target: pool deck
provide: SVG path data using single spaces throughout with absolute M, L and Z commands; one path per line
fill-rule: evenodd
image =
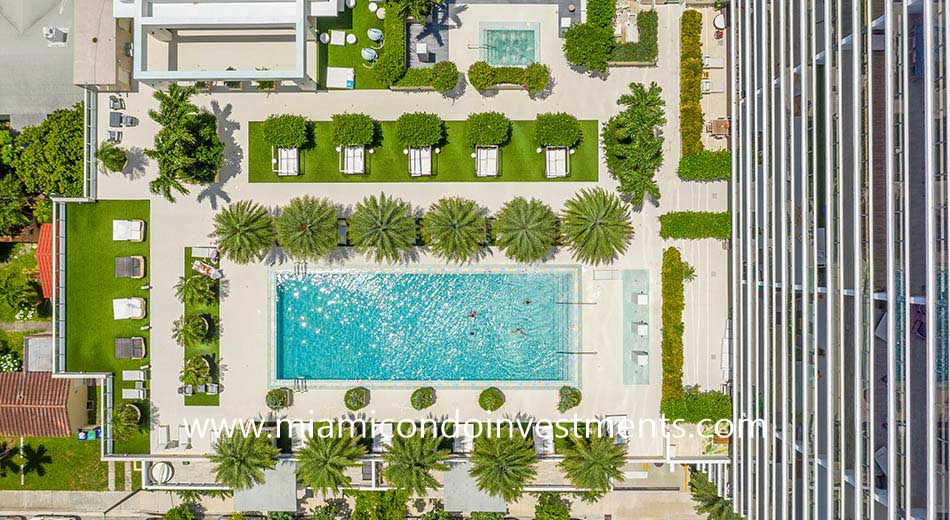
M 127 173 L 98 176 L 98 196 L 102 199 L 150 199 L 151 274 L 150 322 L 152 326 L 151 395 L 157 425 L 204 419 L 273 417 L 263 402 L 268 383 L 267 268 L 265 264 L 239 265 L 223 260 L 220 345 L 222 390 L 219 407 L 186 407 L 176 390 L 183 354 L 171 339 L 172 323 L 183 311 L 172 289 L 181 271 L 185 246 L 208 244 L 213 215 L 226 203 L 250 198 L 273 208 L 303 194 L 329 198 L 349 209 L 368 194 L 386 192 L 422 209 L 447 194 L 470 198 L 494 212 L 514 196 L 539 197 L 557 210 L 580 189 L 595 183 L 496 183 L 490 187 L 477 183 L 250 184 L 247 180 L 247 122 L 259 121 L 274 113 L 294 113 L 320 121 L 342 111 L 364 111 L 379 119 L 394 119 L 404 112 L 426 110 L 447 119 L 461 119 L 471 112 L 490 110 L 504 112 L 512 119 L 530 119 L 543 112 L 561 111 L 602 122 L 617 113 L 616 99 L 634 82 L 657 82 L 663 89 L 668 122 L 663 129 L 665 161 L 656 177 L 663 195 L 660 208 L 649 203 L 633 212 L 635 234 L 627 252 L 611 265 L 582 268 L 583 299 L 582 330 L 584 357 L 581 376 L 582 404 L 565 416 L 556 412 L 556 390 L 507 390 L 507 403 L 494 415 L 479 409 L 475 390 L 439 389 L 436 406 L 419 413 L 409 405 L 410 388 L 374 390 L 367 413 L 379 417 L 459 416 L 484 419 L 524 415 L 548 418 L 591 417 L 624 414 L 632 419 L 657 418 L 660 398 L 660 271 L 663 248 L 676 245 L 696 271 L 697 279 L 686 286 L 684 382 L 718 390 L 723 381 L 719 350 L 726 330 L 728 283 L 727 251 L 719 241 L 665 241 L 659 237 L 658 214 L 679 210 L 726 211 L 729 186 L 725 183 L 689 183 L 680 181 L 675 172 L 680 150 L 678 107 L 679 5 L 659 5 L 659 66 L 655 68 L 617 68 L 604 80 L 573 72 L 563 57 L 558 31 L 558 5 L 551 4 L 505 5 L 503 14 L 494 5 L 464 4 L 463 25 L 452 33 L 451 57 L 463 71 L 478 58 L 478 49 L 467 49 L 467 42 L 478 42 L 478 20 L 539 21 L 541 36 L 541 61 L 551 67 L 555 87 L 549 95 L 532 99 L 522 91 L 503 91 L 485 96 L 468 87 L 458 98 L 448 98 L 435 93 L 404 93 L 388 91 L 234 93 L 195 96 L 194 102 L 218 116 L 220 134 L 227 145 L 219 182 L 194 191 L 173 204 L 149 193 L 148 183 L 157 173 L 157 165 L 143 155 L 159 127 L 146 114 L 157 105 L 148 86 L 126 96 L 127 113 L 141 119 L 139 126 L 125 129 L 122 146 L 131 151 Z M 622 279 L 595 279 L 594 273 L 604 269 L 645 271 L 649 286 L 649 384 L 627 385 L 624 376 L 624 284 Z M 293 393 L 294 405 L 286 413 L 295 417 L 337 417 L 344 413 L 342 388 Z M 628 444 L 630 456 L 662 457 L 667 451 L 662 438 L 647 437 Z M 163 449 L 152 434 L 152 453 L 200 455 L 210 450 L 210 439 L 194 438 L 191 450 Z M 108 122 L 108 92 L 99 97 L 100 137 L 105 135 Z M 601 155 L 599 185 L 613 191 L 618 183 L 609 177 Z M 481 263 L 496 265 L 512 264 L 495 249 Z M 574 264 L 568 251 L 561 250 L 549 262 L 553 264 Z M 445 264 L 421 250 L 415 263 L 422 265 Z M 351 256 L 337 261 L 343 266 L 365 263 L 363 257 Z M 680 456 L 698 452 L 686 441 L 675 449 Z M 279 264 L 287 262 L 277 250 L 266 262 Z

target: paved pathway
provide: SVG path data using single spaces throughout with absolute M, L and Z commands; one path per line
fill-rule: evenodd
M 12 322 L 0 322 L 0 330 L 11 332 L 44 331 L 50 331 L 52 328 L 50 321 L 16 321 Z

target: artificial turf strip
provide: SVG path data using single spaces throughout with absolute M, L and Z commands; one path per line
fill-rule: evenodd
M 362 175 L 345 175 L 339 172 L 339 157 L 331 141 L 332 123 L 320 121 L 313 124 L 314 143 L 300 152 L 300 176 L 278 176 L 272 172 L 270 147 L 264 141 L 260 122 L 249 122 L 248 162 L 250 182 L 598 182 L 598 123 L 594 120 L 580 121 L 583 137 L 570 159 L 570 173 L 566 178 L 551 179 L 545 178 L 545 153 L 537 153 L 534 138 L 534 120 L 524 121 L 512 121 L 512 134 L 508 143 L 500 148 L 499 176 L 495 177 L 477 177 L 475 173 L 475 159 L 470 156 L 473 150 L 464 143 L 465 121 L 446 121 L 446 138 L 439 154 L 433 154 L 433 176 L 411 177 L 408 172 L 408 161 L 395 137 L 396 123 L 392 121 L 380 122 L 382 136 L 374 154 L 367 154 L 367 173 Z
M 67 205 L 66 214 L 66 371 L 71 372 L 106 372 L 116 374 L 113 383 L 113 407 L 122 405 L 121 388 L 132 388 L 134 383 L 121 381 L 121 370 L 132 370 L 148 364 L 152 346 L 148 330 L 139 329 L 149 323 L 149 292 L 140 288 L 149 284 L 149 241 L 152 231 L 149 220 L 149 201 L 100 201 L 93 203 L 73 203 Z M 112 222 L 115 218 L 146 221 L 145 241 L 141 242 L 112 241 Z M 129 297 L 146 298 L 146 317 L 142 320 L 117 320 L 113 318 L 112 299 Z M 119 360 L 115 358 L 114 345 L 115 337 L 145 337 L 146 357 L 140 360 Z M 144 256 L 146 276 L 140 279 L 118 279 L 114 277 L 114 260 L 116 256 Z M 114 442 L 113 452 L 117 454 L 149 453 L 149 432 L 146 426 L 141 431 L 124 440 Z M 150 405 L 147 401 L 134 401 L 143 413 L 142 424 L 148 426 Z
M 388 85 L 378 80 L 372 69 L 363 65 L 368 63 L 361 57 L 361 49 L 378 45 L 368 39 L 367 30 L 374 27 L 383 31 L 384 21 L 377 18 L 375 13 L 369 11 L 367 4 L 359 3 L 355 9 L 346 9 L 335 17 L 318 17 L 317 22 L 317 31 L 322 34 L 331 30 L 340 30 L 357 35 L 357 44 L 348 44 L 341 46 L 330 45 L 317 42 L 317 59 L 318 84 L 320 88 L 326 88 L 326 66 L 353 68 L 355 89 L 387 89 Z
M 208 339 L 196 345 L 184 347 L 184 361 L 196 355 L 203 355 L 208 357 L 212 368 L 211 374 L 213 383 L 219 383 L 219 371 L 220 359 L 219 348 L 220 344 L 219 337 L 220 329 L 218 321 L 220 314 L 220 301 L 219 284 L 215 283 L 215 300 L 209 304 L 185 304 L 184 311 L 186 316 L 195 315 L 206 315 L 210 317 L 213 324 Z M 219 395 L 197 394 L 183 397 L 186 406 L 219 406 Z M 194 272 L 191 268 L 194 258 L 191 254 L 193 247 L 185 247 L 184 275 L 204 276 Z M 200 260 L 210 264 L 210 260 L 206 259 Z
M 42 437 L 24 437 L 23 442 L 24 458 L 19 455 L 20 437 L 2 438 L 13 451 L 4 462 L 4 471 L 0 473 L 0 490 L 53 491 L 105 491 L 108 486 L 108 477 L 107 462 L 100 461 L 100 442 L 96 440 L 78 441 L 75 436 L 50 438 Z M 27 462 L 22 486 L 20 482 L 20 462 Z

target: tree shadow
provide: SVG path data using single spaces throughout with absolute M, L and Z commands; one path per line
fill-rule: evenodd
M 241 126 L 239 122 L 228 119 L 232 113 L 233 107 L 229 104 L 222 108 L 216 100 L 211 102 L 212 113 L 218 121 L 218 133 L 224 144 L 222 165 L 218 173 L 218 178 L 215 182 L 205 185 L 197 195 L 198 202 L 208 199 L 212 209 L 217 209 L 219 199 L 225 203 L 231 203 L 231 198 L 224 188 L 228 181 L 237 176 L 240 172 L 243 155 L 243 150 L 237 142 L 235 136 L 236 132 Z
M 46 446 L 41 444 L 35 448 L 30 444 L 26 444 L 22 450 L 22 454 L 25 461 L 24 468 L 24 473 L 34 472 L 41 477 L 46 474 L 45 465 L 52 463 L 52 457 L 48 454 Z
M 122 173 L 131 180 L 135 180 L 146 176 L 146 168 L 149 163 L 149 159 L 145 154 L 145 149 L 138 147 L 131 147 L 126 150 L 127 163 Z

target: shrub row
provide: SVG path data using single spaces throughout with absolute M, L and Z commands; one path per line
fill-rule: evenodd
M 624 62 L 656 62 L 658 54 L 658 17 L 657 12 L 652 10 L 639 13 L 637 23 L 639 38 L 638 42 L 629 42 L 616 45 L 611 54 L 611 61 Z M 588 10 L 588 18 L 590 21 L 590 14 Z
M 672 212 L 660 216 L 660 234 L 663 239 L 692 239 L 715 238 L 725 240 L 731 238 L 731 214 L 727 212 L 706 212 L 685 211 L 681 212 Z
M 731 153 L 729 149 L 715 151 L 704 150 L 692 155 L 682 157 L 678 167 L 678 174 L 681 179 L 689 181 L 711 181 L 728 180 L 731 176 Z
M 663 398 L 661 404 L 661 413 L 665 415 L 668 421 L 682 420 L 687 423 L 695 424 L 705 419 L 713 422 L 723 419 L 731 419 L 732 415 L 731 397 L 716 391 L 701 392 L 698 387 L 687 387 L 679 397 Z
M 307 141 L 307 120 L 302 116 L 296 115 L 284 114 L 282 115 L 271 115 L 262 123 L 262 131 L 265 142 L 271 146 L 282 148 L 299 148 L 305 145 Z
M 680 114 L 681 136 L 681 150 L 684 157 L 696 154 L 703 150 L 703 145 L 701 139 L 703 128 L 703 114 L 701 106 L 701 83 L 703 70 L 702 61 L 702 48 L 700 39 L 702 26 L 702 16 L 700 12 L 693 10 L 686 10 L 683 15 L 681 21 L 681 81 Z
M 662 306 L 661 310 L 662 330 L 661 340 L 663 376 L 662 385 L 662 400 L 679 399 L 683 394 L 682 378 L 683 374 L 683 324 L 685 265 L 678 249 L 671 247 L 664 251 L 661 274 Z
M 393 44 L 384 46 L 379 52 L 379 56 L 372 70 L 378 80 L 388 86 L 394 85 L 406 73 L 405 50 L 403 44 Z M 399 14 L 397 9 L 388 9 L 383 24 L 383 31 L 388 42 L 406 42 L 406 27 L 404 18 Z
M 456 65 L 450 61 L 437 62 L 433 67 L 417 68 L 411 68 L 406 71 L 405 75 L 394 84 L 398 87 L 432 87 L 435 91 L 445 92 L 453 90 L 457 85 L 461 75 Z
M 539 93 L 546 88 L 550 79 L 550 71 L 547 66 L 539 63 L 533 63 L 524 68 L 516 67 L 494 67 L 483 61 L 479 61 L 472 64 L 468 70 L 468 81 L 476 90 L 483 91 L 500 84 L 511 84 L 520 85 L 531 94 Z

